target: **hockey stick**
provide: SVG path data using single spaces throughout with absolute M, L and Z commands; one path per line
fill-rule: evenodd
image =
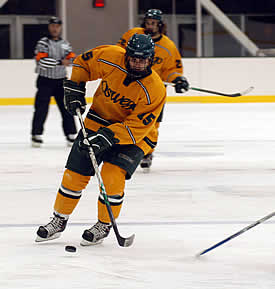
M 115 233 L 118 242 L 120 246 L 124 247 L 128 247 L 131 246 L 134 240 L 135 235 L 134 234 L 127 238 L 122 237 L 119 233 L 117 226 L 111 207 L 105 188 L 99 169 L 94 152 L 88 140 L 88 135 L 86 131 L 82 116 L 79 109 L 76 110 L 76 111 L 81 127 L 82 132 L 84 139 L 85 144 L 88 146 L 89 150 L 89 154 L 98 182 L 102 195 L 103 195 L 105 204 Z
M 238 236 L 252 228 L 256 226 L 269 219 L 275 215 L 275 212 L 272 213 L 255 222 L 244 228 L 236 233 L 221 241 L 197 254 L 196 253 L 196 257 L 199 257 L 210 251 L 227 242 Z
M 241 92 L 237 93 L 229 94 L 215 91 L 209 90 L 198 88 L 193 87 L 189 87 L 189 89 L 197 91 L 204 92 L 212 94 L 221 95 L 219 96 L 233 97 L 237 97 L 248 94 L 250 92 L 255 88 L 253 87 L 252 86 L 247 89 Z M 174 83 L 164 82 L 165 85 L 171 86 L 175 86 L 175 84 Z

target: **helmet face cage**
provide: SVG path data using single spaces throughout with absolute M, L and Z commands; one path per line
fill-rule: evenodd
M 159 21 L 158 26 L 159 30 L 159 34 L 160 32 L 162 35 L 163 31 L 164 23 L 163 24 L 162 14 L 163 14 L 161 10 L 157 9 L 150 9 L 145 13 L 143 22 L 141 26 L 141 27 L 145 28 L 145 25 L 146 19 L 154 19 Z M 151 33 L 146 33 L 149 34 Z
M 139 34 L 134 34 L 130 39 L 128 42 L 126 49 L 125 60 L 125 64 L 128 72 L 133 75 L 137 77 L 142 75 L 147 74 L 151 67 L 153 62 L 155 44 L 149 35 Z M 148 59 L 149 61 L 147 68 L 145 65 L 143 70 L 136 70 L 132 68 L 129 62 L 131 57 L 135 63 L 135 58 L 145 59 L 143 60 Z

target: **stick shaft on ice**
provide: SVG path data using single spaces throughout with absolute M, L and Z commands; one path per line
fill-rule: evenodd
M 254 227 L 271 218 L 275 215 L 275 212 L 273 212 L 268 215 L 253 223 L 239 231 L 225 239 L 206 249 L 202 251 L 196 255 L 197 257 L 201 256 L 214 249 L 229 241 L 245 232 Z

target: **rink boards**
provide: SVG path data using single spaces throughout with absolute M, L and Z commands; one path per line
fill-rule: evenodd
M 174 102 L 227 103 L 268 102 L 275 102 L 275 88 L 273 84 L 273 75 L 275 64 L 275 59 L 267 57 L 252 58 L 193 58 L 183 59 L 184 73 L 192 87 L 201 88 L 227 93 L 234 93 L 242 91 L 252 86 L 255 88 L 247 95 L 235 98 L 216 96 L 209 94 L 190 90 L 184 94 L 177 94 L 172 87 L 168 87 L 167 92 L 167 102 Z M 32 105 L 34 101 L 34 96 L 36 91 L 35 84 L 36 79 L 35 68 L 35 60 L 0 60 L 1 69 L 0 72 L 1 85 L 0 98 L 0 105 Z M 98 81 L 88 83 L 86 99 L 91 102 L 92 97 L 99 83 Z M 70 75 L 70 68 L 67 73 Z

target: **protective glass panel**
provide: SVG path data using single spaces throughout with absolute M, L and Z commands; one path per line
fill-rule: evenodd
M 0 9 L 0 14 L 7 15 L 5 14 L 26 15 L 55 15 L 56 13 L 56 1 L 54 0 L 41 1 L 33 0 L 9 0 Z
M 6 59 L 10 58 L 10 25 L 0 25 L 0 59 Z
M 24 58 L 33 58 L 34 56 L 34 52 L 35 46 L 38 40 L 42 37 L 47 35 L 48 31 L 48 25 L 46 24 L 35 25 L 31 24 L 25 24 L 24 27 L 23 32 L 24 30 Z

